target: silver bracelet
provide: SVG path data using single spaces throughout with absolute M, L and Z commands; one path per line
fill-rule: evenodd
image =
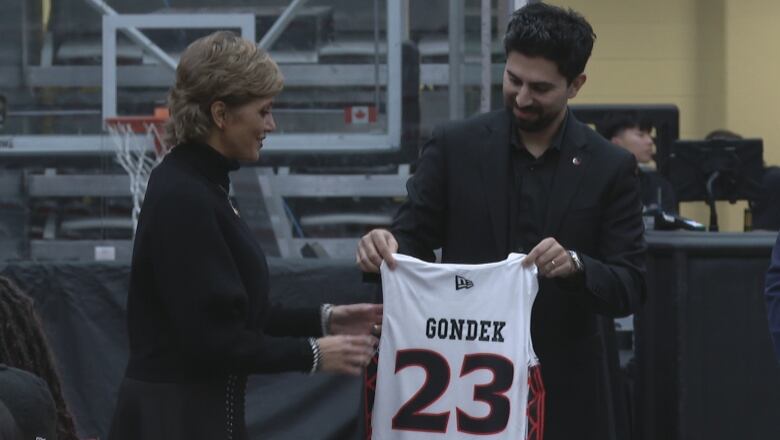
M 321 325 L 322 335 L 326 337 L 329 333 L 331 319 L 334 305 L 326 303 L 321 305 L 320 311 Z
M 310 374 L 314 374 L 319 370 L 321 361 L 322 354 L 320 348 L 319 344 L 317 339 L 313 338 L 309 338 L 308 341 L 311 347 L 312 351 L 312 357 L 313 359 Z
M 567 251 L 569 254 L 575 269 L 575 273 L 580 273 L 584 271 L 584 266 L 576 251 L 569 250 Z

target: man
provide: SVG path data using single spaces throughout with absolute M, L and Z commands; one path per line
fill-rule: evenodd
M 612 318 L 636 312 L 645 294 L 643 228 L 636 161 L 632 155 L 610 143 L 574 118 L 566 106 L 586 81 L 584 70 L 596 35 L 582 15 L 542 3 L 532 3 L 513 13 L 505 38 L 506 62 L 503 85 L 506 108 L 437 128 L 423 150 L 415 173 L 407 184 L 408 198 L 394 218 L 391 230 L 374 229 L 361 239 L 355 259 L 364 272 L 377 272 L 383 259 L 391 269 L 396 265 L 391 254 L 396 251 L 432 262 L 435 249 L 441 248 L 443 263 L 482 263 L 502 260 L 513 250 L 527 253 L 525 265 L 536 264 L 541 278 L 539 292 L 532 312 L 532 340 L 541 365 L 546 392 L 545 439 L 624 439 L 628 437 L 620 391 L 615 379 L 618 366 Z
M 678 213 L 677 202 L 672 185 L 667 179 L 651 168 L 654 158 L 655 146 L 651 133 L 652 127 L 647 123 L 630 114 L 616 114 L 607 118 L 597 127 L 600 134 L 613 143 L 625 149 L 634 155 L 640 167 L 640 186 L 642 202 L 646 211 L 655 211 L 660 209 L 667 213 Z

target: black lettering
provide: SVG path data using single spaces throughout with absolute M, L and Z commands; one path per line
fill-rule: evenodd
M 448 323 L 446 319 L 440 319 L 438 323 L 438 338 L 441 339 L 446 339 L 448 332 Z
M 506 322 L 502 321 L 493 321 L 493 336 L 491 340 L 494 342 L 504 342 L 504 339 L 501 333 L 501 332 L 506 325 Z
M 450 333 L 449 339 L 454 340 L 463 340 L 463 325 L 465 321 L 464 319 L 450 319 L 451 332 Z
M 467 327 L 467 334 L 465 339 L 471 341 L 475 340 L 477 336 L 477 322 L 473 320 L 468 320 L 466 321 Z
M 432 318 L 429 318 L 426 322 L 426 336 L 430 339 L 434 338 L 436 335 L 435 328 L 436 324 L 436 320 Z
M 480 328 L 481 326 L 479 340 L 482 341 L 488 341 L 491 339 L 490 338 L 488 334 L 490 328 L 491 322 L 492 321 L 487 321 L 484 320 L 480 321 Z
M 473 341 L 475 340 L 505 343 L 502 331 L 506 328 L 506 321 L 474 320 L 469 320 L 453 318 L 428 318 L 426 321 L 426 336 L 430 339 L 437 339 L 462 340 Z M 492 338 L 491 335 L 491 326 L 492 328 Z

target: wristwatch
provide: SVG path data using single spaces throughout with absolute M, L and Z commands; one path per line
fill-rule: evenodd
M 567 250 L 571 258 L 574 265 L 575 271 L 575 273 L 580 273 L 584 271 L 584 266 L 576 251 L 571 250 Z

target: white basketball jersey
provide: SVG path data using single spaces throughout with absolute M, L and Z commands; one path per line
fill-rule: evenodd
M 535 266 L 524 268 L 520 263 L 526 255 L 512 254 L 504 261 L 480 265 L 434 264 L 396 253 L 397 268 L 391 271 L 384 263 L 381 268 L 384 308 L 374 403 L 371 421 L 372 439 L 379 440 L 465 439 L 505 439 L 520 440 L 526 438 L 529 367 L 537 363 L 530 336 L 531 309 L 538 289 Z

